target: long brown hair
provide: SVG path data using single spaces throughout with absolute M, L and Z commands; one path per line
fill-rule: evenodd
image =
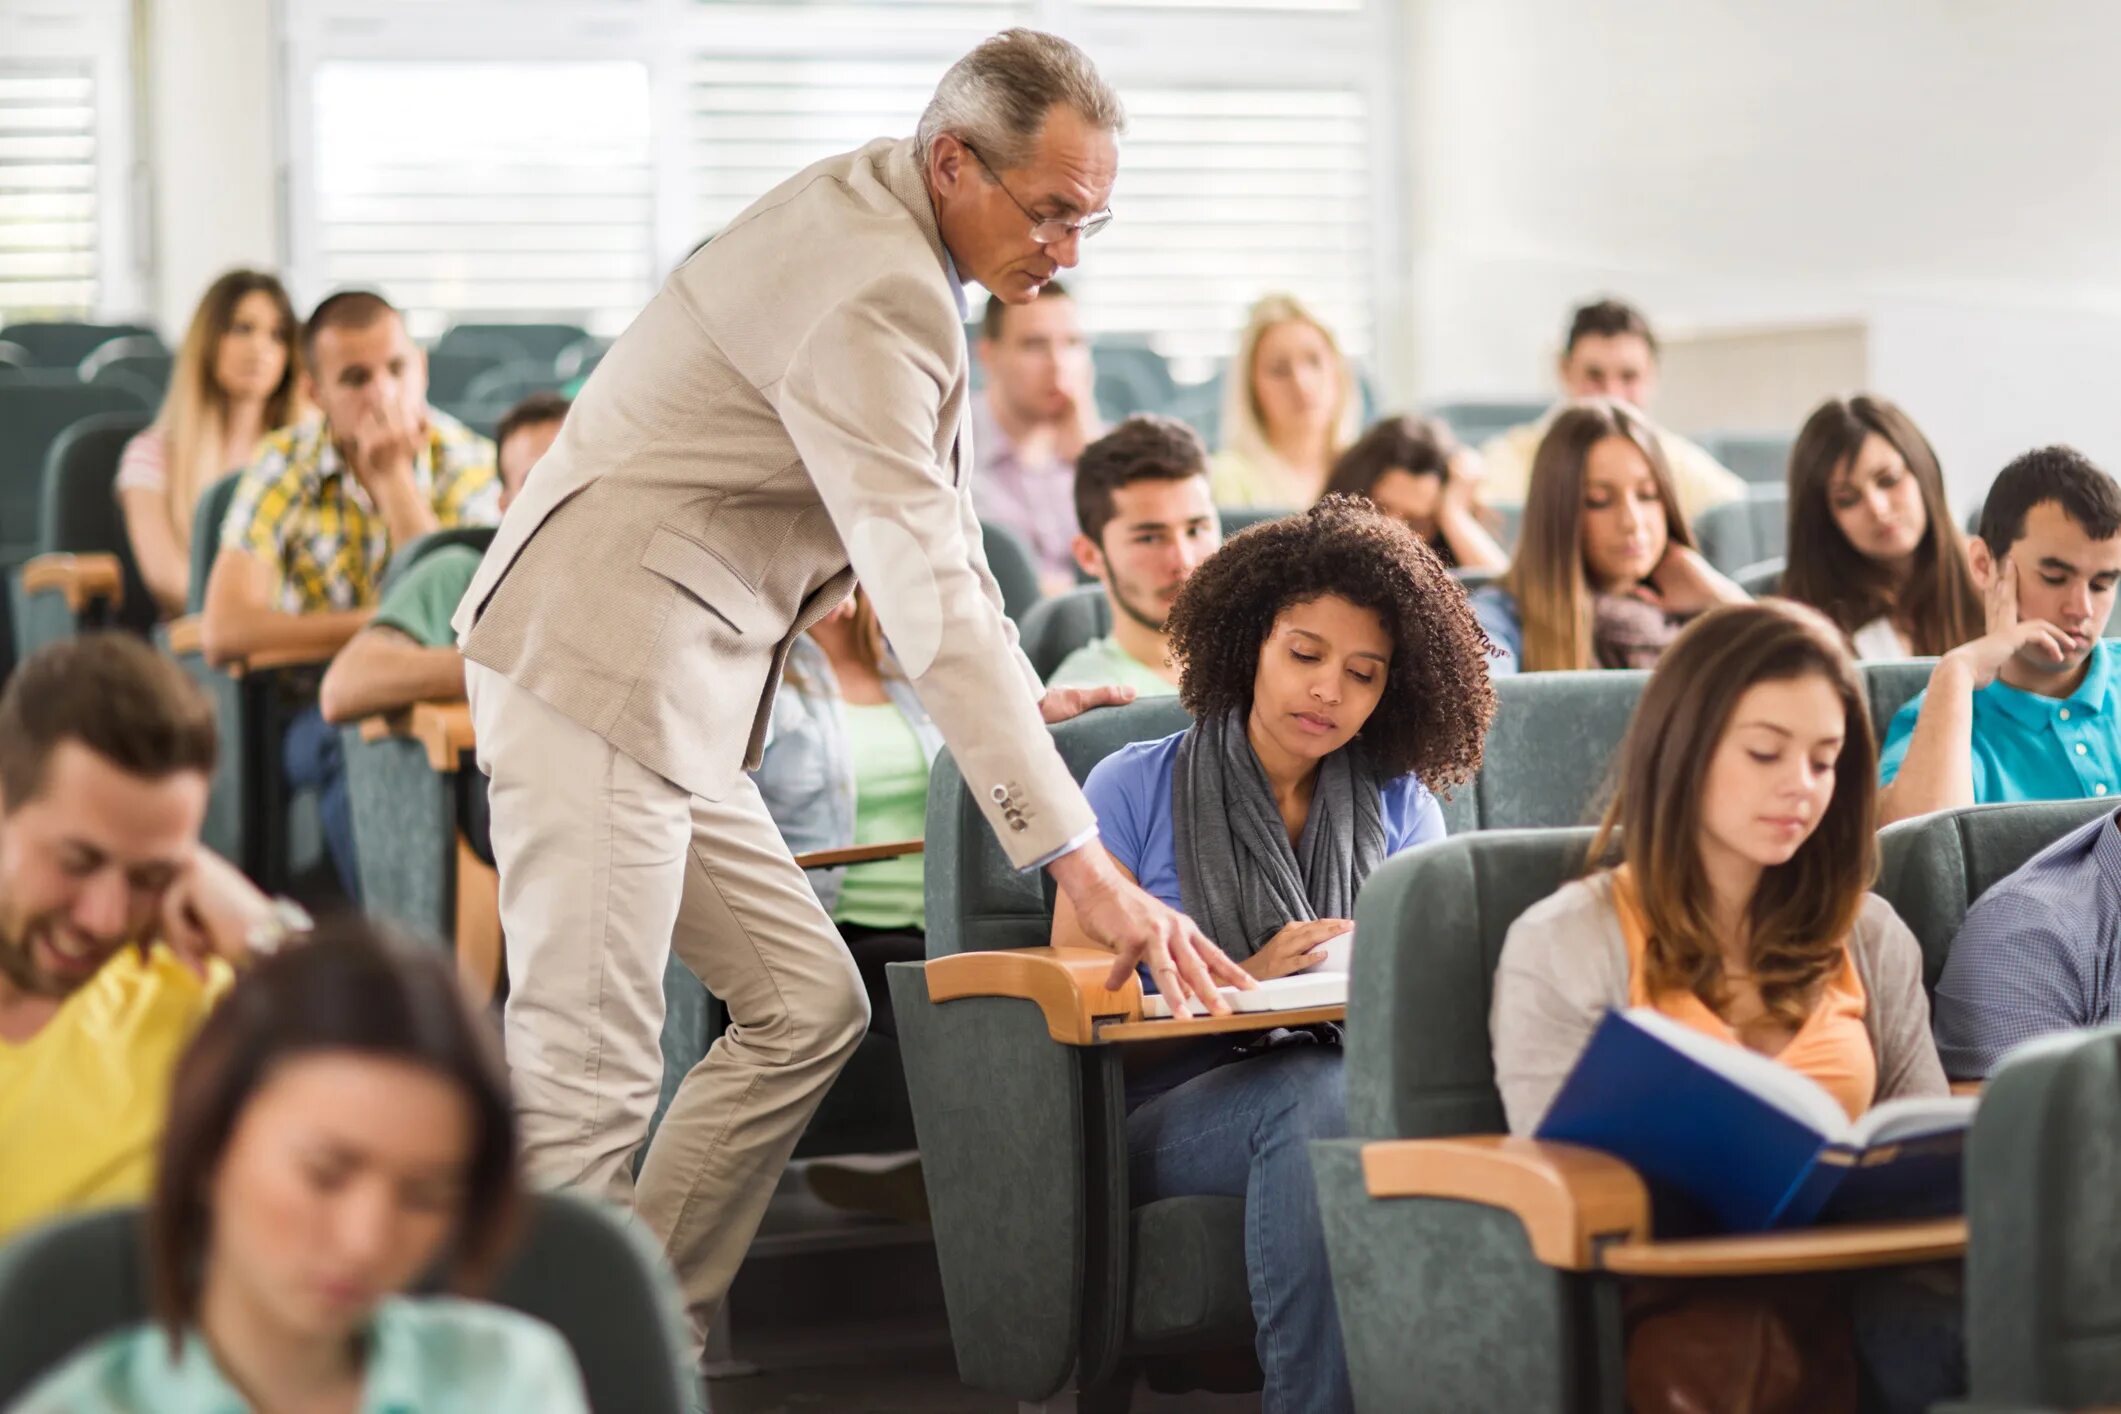
M 1695 540 L 1679 504 L 1658 437 L 1648 423 L 1621 403 L 1608 399 L 1590 399 L 1571 404 L 1552 421 L 1534 457 L 1518 545 L 1501 584 L 1517 602 L 1523 628 L 1522 669 L 1529 672 L 1593 668 L 1593 589 L 1586 571 L 1582 527 L 1585 470 L 1592 447 L 1609 437 L 1622 437 L 1634 444 L 1647 460 L 1665 511 L 1668 544 L 1692 548 Z
M 300 1055 L 347 1051 L 408 1062 L 457 1084 L 473 1117 L 473 1142 L 449 1258 L 454 1288 L 475 1295 L 492 1275 L 515 1234 L 521 1201 L 516 1119 L 497 1045 L 466 1003 L 447 958 L 360 920 L 330 924 L 313 939 L 266 957 L 243 974 L 205 1022 L 176 1068 L 148 1214 L 150 1291 L 156 1315 L 175 1345 L 197 1317 L 212 1226 L 210 1186 L 245 1107 L 279 1064 Z
M 301 361 L 298 321 L 285 289 L 273 274 L 238 268 L 217 278 L 200 300 L 174 363 L 168 389 L 153 425 L 166 439 L 168 500 L 179 545 L 189 545 L 193 510 L 202 491 L 231 468 L 221 464 L 225 453 L 229 400 L 215 375 L 221 340 L 231 330 L 238 305 L 251 292 L 265 292 L 277 307 L 278 335 L 288 357 L 282 376 L 267 398 L 262 425 L 266 432 L 299 418 Z
M 1764 871 L 1749 908 L 1751 967 L 1768 1013 L 1790 1024 L 1802 1022 L 1822 981 L 1837 965 L 1876 871 L 1876 748 L 1862 682 L 1840 631 L 1818 611 L 1785 600 L 1715 608 L 1687 626 L 1654 668 L 1620 750 L 1617 789 L 1592 846 L 1591 859 L 1628 865 L 1647 926 L 1644 979 L 1651 994 L 1689 992 L 1718 1010 L 1727 1000 L 1723 964 L 1700 847 L 1703 794 L 1708 772 L 1740 697 L 1755 684 L 1821 676 L 1832 686 L 1844 705 L 1845 731 L 1832 797 L 1817 827 L 1789 861 Z
M 1911 419 L 1891 401 L 1868 394 L 1827 400 L 1809 416 L 1793 446 L 1788 473 L 1788 561 L 1781 593 L 1818 608 L 1847 635 L 1885 615 L 1908 634 L 1915 655 L 1938 656 L 1982 634 L 1984 607 L 1968 566 L 1964 540 L 1952 517 L 1935 451 Z M 1863 555 L 1846 539 L 1831 510 L 1830 483 L 1873 433 L 1888 442 L 1900 456 L 1919 488 L 1928 524 L 1904 584 L 1896 584 L 1890 569 Z

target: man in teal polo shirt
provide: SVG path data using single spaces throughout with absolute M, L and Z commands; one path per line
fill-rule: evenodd
M 1973 574 L 1988 603 L 1988 634 L 1941 657 L 1925 692 L 1902 708 L 1890 724 L 1881 754 L 1881 823 L 1975 803 L 2107 796 L 2121 792 L 2121 706 L 2115 701 L 2114 644 L 2101 638 L 2121 581 L 2121 485 L 2070 447 L 2048 447 L 2022 455 L 1999 473 L 1983 508 L 1979 536 L 1969 546 Z
M 423 701 L 460 700 L 465 696 L 463 662 L 449 621 L 476 573 L 482 555 L 468 546 L 445 546 L 426 555 L 384 594 L 369 624 L 337 653 L 320 687 L 320 705 L 325 721 L 342 724 Z M 570 403 L 550 392 L 528 395 L 502 418 L 496 430 L 496 464 L 502 487 L 499 505 L 504 512 L 522 487 L 530 471 L 557 438 Z

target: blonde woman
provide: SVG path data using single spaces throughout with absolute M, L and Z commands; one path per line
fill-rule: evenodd
M 1224 446 L 1211 463 L 1211 488 L 1218 506 L 1302 509 L 1314 504 L 1323 493 L 1337 457 L 1356 439 L 1362 407 L 1355 375 L 1333 335 L 1320 319 L 1291 295 L 1268 295 L 1253 306 L 1226 378 L 1222 430 Z
M 302 417 L 297 321 L 286 291 L 274 275 L 235 269 L 218 278 L 200 301 L 174 366 L 168 391 L 153 424 L 125 447 L 115 485 L 134 557 L 145 582 L 165 616 L 183 613 L 189 594 L 189 551 L 194 507 L 201 493 L 222 475 L 246 465 L 263 434 Z

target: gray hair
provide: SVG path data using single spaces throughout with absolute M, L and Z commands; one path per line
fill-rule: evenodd
M 916 129 L 917 152 L 924 165 L 935 137 L 946 132 L 967 142 L 997 170 L 1027 166 L 1036 138 L 1050 110 L 1058 104 L 1069 107 L 1095 128 L 1118 135 L 1125 133 L 1125 112 L 1116 92 L 1100 77 L 1088 56 L 1075 45 L 1060 37 L 1026 28 L 1012 28 L 982 42 L 945 72 Z

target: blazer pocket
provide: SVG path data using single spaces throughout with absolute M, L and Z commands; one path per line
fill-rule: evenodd
M 640 561 L 642 566 L 677 585 L 741 636 L 756 636 L 770 640 L 778 638 L 784 627 L 775 624 L 753 590 L 713 551 L 677 531 L 659 525 L 652 534 Z

